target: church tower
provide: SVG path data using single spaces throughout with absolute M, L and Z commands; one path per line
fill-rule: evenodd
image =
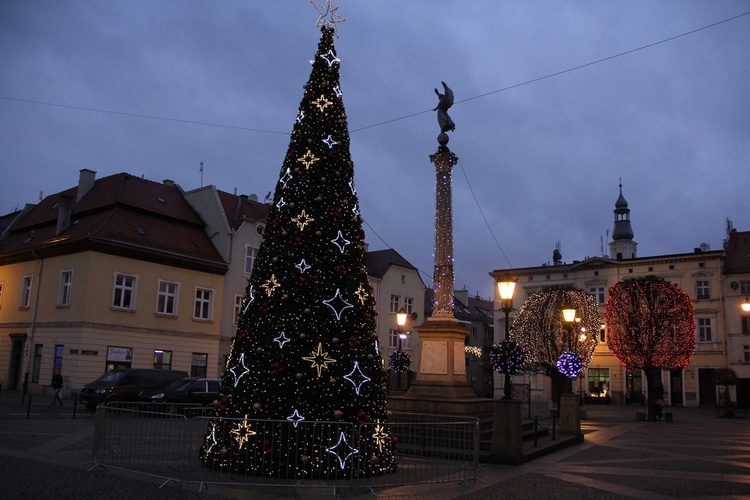
M 637 243 L 633 241 L 634 233 L 631 226 L 630 219 L 630 210 L 626 201 L 622 193 L 622 185 L 620 182 L 619 187 L 620 193 L 615 205 L 614 216 L 614 227 L 612 235 L 612 240 L 609 244 L 610 251 L 610 255 L 613 259 L 622 260 L 633 259 L 637 257 L 636 247 Z

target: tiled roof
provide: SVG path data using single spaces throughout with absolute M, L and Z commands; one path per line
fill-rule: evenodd
M 750 273 L 750 231 L 743 232 L 739 232 L 733 229 L 730 234 L 728 245 L 726 251 L 726 259 L 724 265 L 724 270 L 725 274 L 733 274 Z
M 202 269 L 211 272 L 225 273 L 227 266 L 204 231 L 204 223 L 183 197 L 179 187 L 146 180 L 124 173 L 98 179 L 80 201 L 73 201 L 69 228 L 56 235 L 60 199 L 63 194 L 75 200 L 77 186 L 46 197 L 14 226 L 7 237 L 0 242 L 0 261 L 19 261 L 35 258 L 31 252 L 44 256 L 92 250 L 125 255 L 146 260 L 168 263 L 176 266 Z
M 397 252 L 392 249 L 375 251 L 369 251 L 365 254 L 365 258 L 368 275 L 380 278 L 384 276 L 391 266 L 398 266 L 415 270 L 417 269 Z
M 221 202 L 230 226 L 233 229 L 238 229 L 244 220 L 255 221 L 266 221 L 271 208 L 271 204 L 266 204 L 250 199 L 245 196 L 240 196 L 217 190 Z

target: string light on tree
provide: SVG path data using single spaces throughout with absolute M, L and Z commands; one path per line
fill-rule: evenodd
M 577 353 L 570 351 L 564 351 L 560 356 L 556 364 L 558 371 L 565 376 L 571 379 L 578 378 L 582 372 L 583 364 L 581 357 Z
M 328 0 L 324 5 L 317 4 L 321 35 L 278 178 L 260 249 L 248 284 L 217 403 L 217 416 L 208 426 L 200 455 L 205 467 L 232 473 L 302 479 L 337 479 L 374 476 L 395 470 L 394 441 L 388 422 L 382 358 L 377 347 L 375 302 L 366 271 L 363 223 L 354 186 L 354 164 L 351 159 L 348 124 L 339 83 L 341 64 L 334 45 L 335 25 L 343 20 Z M 359 435 L 362 415 L 380 424 L 380 429 Z M 332 408 L 336 408 L 336 423 L 330 423 Z M 367 459 L 352 460 L 358 453 Z

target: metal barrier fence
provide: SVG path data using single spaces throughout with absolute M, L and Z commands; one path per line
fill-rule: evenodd
M 258 420 L 247 420 L 260 435 L 275 434 L 263 431 L 266 426 L 275 426 L 282 442 L 266 443 L 269 448 L 283 447 L 285 466 L 266 471 L 262 469 L 262 460 L 257 461 L 261 468 L 257 476 L 223 472 L 204 466 L 199 457 L 208 430 L 213 424 L 237 428 L 244 419 L 214 419 L 212 411 L 193 406 L 175 405 L 160 406 L 120 405 L 101 406 L 97 409 L 92 460 L 93 467 L 115 468 L 163 479 L 162 486 L 170 482 L 197 486 L 199 490 L 215 485 L 238 487 L 243 486 L 339 488 L 363 488 L 374 489 L 404 485 L 449 482 L 464 482 L 472 484 L 476 477 L 479 459 L 479 419 L 434 415 L 430 416 L 394 413 L 392 420 L 385 424 L 388 432 L 397 437 L 398 443 L 395 452 L 396 470 L 379 476 L 361 477 L 355 472 L 362 469 L 362 461 L 373 458 L 359 453 L 356 441 L 374 435 L 376 423 L 368 423 L 347 429 L 347 435 L 355 436 L 351 449 L 344 447 L 334 452 L 324 450 L 315 458 L 297 453 L 299 441 L 319 437 L 336 446 L 343 428 L 341 422 L 301 422 Z M 294 470 L 311 459 L 340 470 L 342 474 L 321 480 L 295 479 L 285 471 Z M 247 454 L 263 453 L 263 450 L 248 449 Z M 243 461 L 253 461 L 258 457 L 242 456 Z

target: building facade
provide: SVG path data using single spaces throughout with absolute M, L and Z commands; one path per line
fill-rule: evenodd
M 731 229 L 727 243 L 723 282 L 728 368 L 732 369 L 737 375 L 736 393 L 733 397 L 738 407 L 743 408 L 750 408 L 750 232 L 739 232 Z
M 122 173 L 97 180 L 93 171 L 86 169 L 80 171 L 79 185 L 43 199 L 7 229 L 0 240 L 0 381 L 4 388 L 44 393 L 55 371 L 61 373 L 65 381 L 65 391 L 75 391 L 108 370 L 120 367 L 176 369 L 198 376 L 216 376 L 222 289 L 226 264 L 206 234 L 203 221 L 184 199 L 179 187 L 170 182 L 156 183 Z
M 622 366 L 607 347 L 607 329 L 604 323 L 606 304 L 610 287 L 624 279 L 655 275 L 675 283 L 691 297 L 695 314 L 696 349 L 689 366 L 683 370 L 664 371 L 662 377 L 665 393 L 665 405 L 692 406 L 717 405 L 718 393 L 715 381 L 716 369 L 727 367 L 728 336 L 725 314 L 724 251 L 710 251 L 705 244 L 688 253 L 646 257 L 638 257 L 627 203 L 620 187 L 620 195 L 615 205 L 613 240 L 608 246 L 613 257 L 596 257 L 565 264 L 557 253 L 552 264 L 535 267 L 495 270 L 491 274 L 496 281 L 506 272 L 518 279 L 514 300 L 515 312 L 530 294 L 553 287 L 571 287 L 587 291 L 597 299 L 602 320 L 598 344 L 588 369 L 580 379 L 573 382 L 574 391 L 590 403 L 640 403 L 648 390 L 645 377 L 641 370 L 629 371 Z M 541 375 L 516 376 L 516 383 L 528 385 L 532 390 L 532 401 L 550 400 L 552 396 L 549 382 Z M 495 394 L 502 390 L 502 377 L 495 376 Z M 502 332 L 497 327 L 494 339 L 502 338 Z M 740 332 L 739 315 L 735 314 L 736 328 Z

